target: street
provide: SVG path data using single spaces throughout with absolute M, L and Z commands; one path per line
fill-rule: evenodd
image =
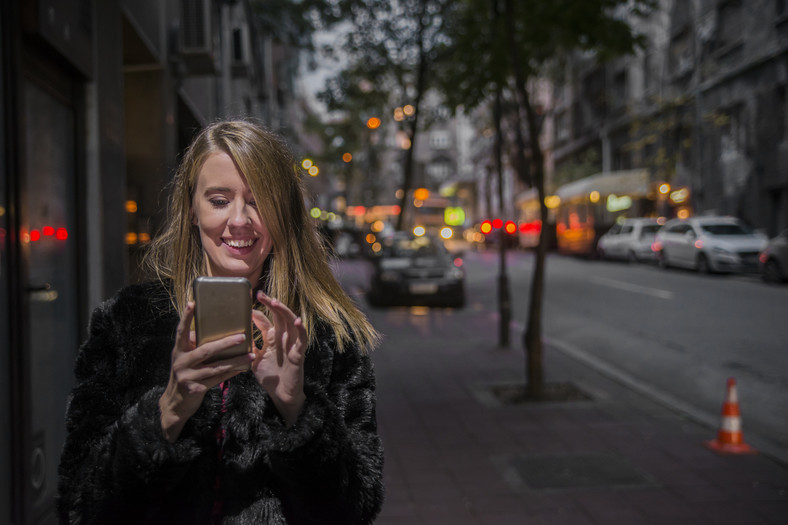
M 522 382 L 525 374 L 521 340 L 526 311 L 532 254 L 512 251 L 507 259 L 513 306 L 510 349 L 499 348 L 496 303 L 498 255 L 492 251 L 465 253 L 467 306 L 461 310 L 418 308 L 369 309 L 362 297 L 369 269 L 363 260 L 341 261 L 336 270 L 341 283 L 353 294 L 385 337 L 374 357 L 378 378 L 379 425 L 386 452 L 386 504 L 378 523 L 522 523 L 525 515 L 528 523 L 785 523 L 788 512 L 788 463 L 785 409 L 788 404 L 786 307 L 788 287 L 763 284 L 753 276 L 703 276 L 654 266 L 583 260 L 548 254 L 544 325 L 546 381 L 572 381 L 594 400 L 503 408 L 489 395 L 490 385 Z M 584 479 L 587 473 L 571 470 L 590 457 L 602 454 L 606 465 L 621 459 L 643 476 L 621 498 L 621 485 L 603 475 L 583 490 L 548 487 L 545 491 L 512 465 L 541 458 L 570 460 L 570 480 Z M 762 452 L 754 456 L 717 456 L 702 445 L 717 434 L 727 377 L 737 379 L 745 441 Z M 537 467 L 538 477 L 551 471 Z
M 543 331 L 545 339 L 627 379 L 706 422 L 718 422 L 727 378 L 734 377 L 737 381 L 744 428 L 748 438 L 766 440 L 765 447 L 772 443 L 788 459 L 788 338 L 788 287 L 762 283 L 756 276 L 700 275 L 688 271 L 660 269 L 654 265 L 585 260 L 550 254 L 548 258 Z M 469 297 L 479 297 L 476 287 L 489 290 L 482 300 L 485 308 L 495 308 L 495 282 L 498 261 L 497 254 L 489 252 L 468 257 Z M 515 324 L 523 325 L 527 310 L 527 291 L 530 285 L 531 255 L 520 252 L 510 253 L 509 270 Z M 518 332 L 513 344 L 521 345 Z
M 699 275 L 689 271 L 661 269 L 654 265 L 585 260 L 548 253 L 542 334 L 546 341 L 657 398 L 708 424 L 718 424 L 727 378 L 736 378 L 746 437 L 772 449 L 788 462 L 788 420 L 785 416 L 788 405 L 788 287 L 763 283 L 754 275 Z M 495 250 L 465 253 L 467 308 L 461 312 L 416 310 L 409 322 L 420 327 L 423 337 L 430 337 L 424 315 L 447 323 L 470 316 L 492 323 L 497 343 L 497 284 L 499 257 Z M 512 304 L 511 349 L 521 350 L 533 259 L 530 252 L 510 251 L 506 258 Z M 382 331 L 387 332 L 394 313 L 373 310 L 374 319 Z M 358 292 L 366 286 L 364 270 L 352 275 L 352 287 Z

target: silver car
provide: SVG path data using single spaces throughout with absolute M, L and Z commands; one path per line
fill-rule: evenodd
M 737 272 L 758 272 L 759 254 L 766 246 L 768 239 L 765 235 L 753 231 L 736 217 L 707 216 L 669 220 L 657 233 L 656 244 L 659 254 L 658 258 L 661 265 L 665 267 L 673 266 L 694 269 L 701 273 L 716 272 L 732 273 Z
M 656 261 L 656 252 L 653 248 L 656 235 L 661 226 L 657 219 L 651 218 L 629 218 L 617 223 L 598 240 L 597 251 L 600 258 L 626 260 L 630 262 L 645 261 Z
M 788 281 L 788 228 L 776 237 L 770 240 L 766 247 L 762 250 L 759 257 L 760 269 L 761 275 L 764 281 L 771 282 L 783 282 Z

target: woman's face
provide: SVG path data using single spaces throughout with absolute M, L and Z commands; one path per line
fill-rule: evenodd
M 192 203 L 192 222 L 199 227 L 201 241 L 210 276 L 245 277 L 255 286 L 261 274 L 263 263 L 271 251 L 272 241 L 255 203 L 250 187 L 230 157 L 224 152 L 212 154 L 204 163 L 198 175 Z

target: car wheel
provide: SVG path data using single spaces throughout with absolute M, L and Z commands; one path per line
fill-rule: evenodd
M 627 261 L 630 263 L 635 263 L 639 262 L 638 258 L 634 251 L 630 250 L 627 255 Z
M 664 251 L 659 251 L 657 254 L 657 262 L 659 267 L 663 269 L 665 269 L 669 268 L 669 265 L 666 257 Z
M 708 260 L 707 256 L 702 253 L 698 255 L 696 264 L 696 268 L 697 272 L 703 274 L 707 274 L 711 273 L 711 269 Z
M 762 273 L 762 279 L 767 282 L 780 282 L 784 281 L 786 277 L 783 274 L 777 261 L 773 259 L 768 259 L 764 265 Z

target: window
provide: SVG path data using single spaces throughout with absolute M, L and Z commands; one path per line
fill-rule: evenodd
M 721 135 L 721 154 L 723 158 L 730 155 L 745 152 L 747 145 L 747 137 L 746 114 L 745 109 L 743 104 L 739 104 L 730 108 L 726 113 Z
M 743 23 L 743 15 L 740 0 L 733 0 L 723 3 L 718 9 L 718 26 L 717 30 L 718 42 L 718 47 L 724 47 L 730 44 L 741 41 L 742 37 Z
M 625 104 L 627 99 L 627 70 L 621 70 L 614 75 L 613 80 L 613 87 L 612 91 L 613 99 L 612 104 L 618 107 Z
M 561 141 L 566 140 L 570 138 L 569 116 L 566 111 L 562 111 L 556 115 L 556 140 Z
M 436 130 L 431 133 L 430 138 L 430 147 L 434 149 L 447 149 L 449 146 L 449 135 L 448 131 L 444 130 Z

